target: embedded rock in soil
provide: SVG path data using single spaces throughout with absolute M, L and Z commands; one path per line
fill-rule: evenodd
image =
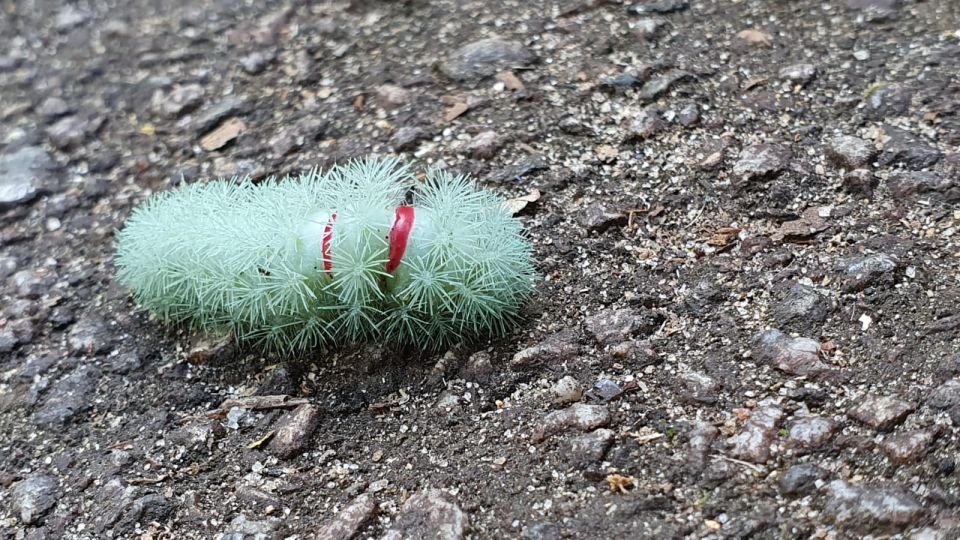
M 46 402 L 33 414 L 33 420 L 37 425 L 53 429 L 59 428 L 70 421 L 78 415 L 88 410 L 92 405 L 92 395 L 96 388 L 97 381 L 100 377 L 100 372 L 95 367 L 81 366 L 51 387 L 46 393 Z
M 667 14 L 684 11 L 689 7 L 689 0 L 654 0 L 631 5 L 627 7 L 627 13 L 634 15 L 663 14 Z
M 960 405 L 960 379 L 954 378 L 945 382 L 932 391 L 926 400 L 926 404 L 934 408 L 941 409 L 948 409 Z
M 820 360 L 820 343 L 812 339 L 799 337 L 793 338 L 776 329 L 770 329 L 761 333 L 754 338 L 751 347 L 752 355 L 758 362 L 771 364 L 775 368 L 791 375 L 806 376 L 817 376 L 828 372 L 832 368 Z
M 495 131 L 489 130 L 478 134 L 467 144 L 466 149 L 471 155 L 473 159 L 480 160 L 491 159 L 497 152 L 501 144 L 501 140 Z
M 689 448 L 686 460 L 686 467 L 691 471 L 697 472 L 701 471 L 706 467 L 712 448 L 713 444 L 719 436 L 719 429 L 712 425 L 704 422 L 698 422 L 694 427 L 690 435 L 689 442 Z
M 935 439 L 941 433 L 937 428 L 910 431 L 889 436 L 879 446 L 892 462 L 899 464 L 904 464 L 914 462 L 926 455 Z
M 886 184 L 892 196 L 898 199 L 914 197 L 933 193 L 942 195 L 955 186 L 954 180 L 948 177 L 942 177 L 937 173 L 926 171 L 901 171 L 893 173 L 887 180 Z
M 692 401 L 709 404 L 717 402 L 718 396 L 719 384 L 712 378 L 705 374 L 695 371 L 688 371 L 683 375 L 683 379 L 685 390 L 683 393 L 683 397 Z
M 539 344 L 520 351 L 514 355 L 511 361 L 511 367 L 515 369 L 551 362 L 560 362 L 574 358 L 580 353 L 577 333 L 571 329 L 565 329 L 550 335 Z
M 468 516 L 456 503 L 452 496 L 438 489 L 427 489 L 416 493 L 407 500 L 393 526 L 380 540 L 400 540 L 416 538 L 429 538 L 439 540 L 457 540 L 464 537 L 469 525 Z
M 908 415 L 916 409 L 916 404 L 903 400 L 896 396 L 870 396 L 861 400 L 847 412 L 848 416 L 878 430 L 889 431 L 904 421 Z
M 914 494 L 899 486 L 859 486 L 851 485 L 842 480 L 835 480 L 829 484 L 829 496 L 824 509 L 824 515 L 842 529 L 859 533 L 882 534 L 895 534 L 907 528 L 915 525 L 926 516 L 927 512 Z
M 585 319 L 584 326 L 586 332 L 590 335 L 601 345 L 607 345 L 619 343 L 629 340 L 634 334 L 641 333 L 646 334 L 655 331 L 660 321 L 648 310 L 641 311 L 631 308 L 624 308 L 620 309 L 607 309 Z
M 568 375 L 563 377 L 555 383 L 552 389 L 552 393 L 555 401 L 560 404 L 566 404 L 579 401 L 582 399 L 584 392 L 583 386 L 574 378 Z
M 806 464 L 793 465 L 782 474 L 779 481 L 779 487 L 781 492 L 786 495 L 797 496 L 801 496 L 811 493 L 816 489 L 818 481 L 822 481 L 829 477 L 829 472 L 817 465 L 812 463 Z
M 899 266 L 898 262 L 891 256 L 882 253 L 868 256 L 859 256 L 847 259 L 844 270 L 845 275 L 842 280 L 841 288 L 844 293 L 860 292 L 869 287 L 884 283 L 892 283 L 894 277 L 893 273 Z
M 71 351 L 78 353 L 95 354 L 104 352 L 109 348 L 111 337 L 108 326 L 96 313 L 88 312 L 83 315 L 71 328 L 68 334 L 67 341 Z
M 566 444 L 565 458 L 572 466 L 582 468 L 601 461 L 609 450 L 615 440 L 615 434 L 612 430 L 601 428 L 594 431 L 576 436 L 568 440 Z
M 652 78 L 643 85 L 639 92 L 640 98 L 647 101 L 652 100 L 669 89 L 675 84 L 682 81 L 693 78 L 692 74 L 686 71 L 677 69 L 673 69 Z
M 218 538 L 220 540 L 264 540 L 274 537 L 275 532 L 279 527 L 282 521 L 278 518 L 269 518 L 262 520 L 251 520 L 247 518 L 245 514 L 240 514 L 232 520 L 226 528 L 226 531 Z
M 584 210 L 578 219 L 579 224 L 584 230 L 602 232 L 610 228 L 615 226 L 619 227 L 627 223 L 627 216 L 620 212 L 612 211 L 601 205 L 592 205 Z
M 202 104 L 203 100 L 203 86 L 198 84 L 189 84 L 178 86 L 168 93 L 158 89 L 152 98 L 151 108 L 154 113 L 167 118 L 174 118 L 190 112 Z
M 831 138 L 827 143 L 827 149 L 826 153 L 830 160 L 841 167 L 848 169 L 857 169 L 868 167 L 876 156 L 877 151 L 872 142 L 857 137 L 845 135 L 842 135 Z
M 432 134 L 427 129 L 417 126 L 403 126 L 390 138 L 390 145 L 398 152 L 403 152 L 416 150 L 420 142 L 431 138 Z
M 505 69 L 527 66 L 535 62 L 537 57 L 521 43 L 497 38 L 489 38 L 466 44 L 450 55 L 447 60 L 440 64 L 440 71 L 453 80 L 465 81 L 481 79 L 495 74 Z
M 803 85 L 807 83 L 815 77 L 817 72 L 816 68 L 814 65 L 806 63 L 802 63 L 785 67 L 780 70 L 779 75 L 780 78 L 797 84 Z
M 18 516 L 23 523 L 29 525 L 38 522 L 46 512 L 53 508 L 60 496 L 58 483 L 55 478 L 45 475 L 32 475 L 17 483 L 13 488 L 11 492 L 12 510 L 14 514 Z
M 746 147 L 742 149 L 733 168 L 733 174 L 743 183 L 758 180 L 768 179 L 776 176 L 788 166 L 792 157 L 792 152 L 789 147 L 777 144 L 759 144 Z
M 606 406 L 576 403 L 568 408 L 550 413 L 543 419 L 542 424 L 536 431 L 532 438 L 533 442 L 541 442 L 549 437 L 571 429 L 578 429 L 582 431 L 588 431 L 607 426 L 611 420 L 611 416 Z
M 764 463 L 771 457 L 772 451 L 771 447 L 777 439 L 778 433 L 778 426 L 784 415 L 782 408 L 772 401 L 767 401 L 760 404 L 758 408 L 752 411 L 750 418 L 746 421 L 739 432 L 728 440 L 731 447 L 731 454 L 738 459 L 760 464 Z
M 879 179 L 872 171 L 865 169 L 856 169 L 846 174 L 843 178 L 842 186 L 844 191 L 853 195 L 868 198 L 872 198 L 875 190 L 879 183 Z
M 38 147 L 24 147 L 12 152 L 0 154 L 0 210 L 29 202 L 39 194 L 53 189 L 58 181 L 55 175 L 56 166 L 46 151 Z
M 87 138 L 98 130 L 103 122 L 103 118 L 97 117 L 93 117 L 87 118 L 79 116 L 69 116 L 60 120 L 48 128 L 46 132 L 50 140 L 54 146 L 63 151 L 69 150 L 83 143 Z
M 282 459 L 288 459 L 304 451 L 307 447 L 311 436 L 319 423 L 321 413 L 319 408 L 310 404 L 304 404 L 299 406 L 280 420 L 276 428 L 276 433 L 269 443 L 268 450 L 273 454 Z
M 782 300 L 772 308 L 772 317 L 781 327 L 802 332 L 815 333 L 817 329 L 826 319 L 833 308 L 829 299 L 810 287 L 797 282 Z
M 865 115 L 870 120 L 880 121 L 906 113 L 909 108 L 912 96 L 914 92 L 903 84 L 888 84 L 880 83 L 880 85 L 868 88 L 864 99 Z
M 884 133 L 883 147 L 879 161 L 886 166 L 898 164 L 913 170 L 921 170 L 935 165 L 944 156 L 941 152 L 910 132 L 897 128 L 885 125 L 883 129 Z
M 628 140 L 639 141 L 651 137 L 663 129 L 665 124 L 659 110 L 653 107 L 647 107 L 641 111 L 638 115 L 629 122 L 628 129 Z
M 806 449 L 814 449 L 822 447 L 833 435 L 838 427 L 835 421 L 829 418 L 814 415 L 801 418 L 792 424 L 789 430 L 789 437 L 788 442 L 796 446 Z
M 373 519 L 377 511 L 377 506 L 374 500 L 368 495 L 364 494 L 357 497 L 346 507 L 341 510 L 336 516 L 324 524 L 316 533 L 316 540 L 343 540 L 353 538 L 358 534 L 362 527 Z

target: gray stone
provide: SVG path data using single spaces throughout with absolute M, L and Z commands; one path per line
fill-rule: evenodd
M 59 381 L 48 390 L 46 401 L 33 415 L 33 420 L 37 425 L 52 429 L 59 428 L 90 408 L 92 404 L 92 395 L 95 391 L 100 372 L 95 367 L 81 366 Z
M 859 533 L 882 534 L 896 534 L 916 524 L 926 516 L 927 512 L 914 494 L 898 486 L 853 486 L 842 480 L 835 480 L 829 484 L 829 495 L 823 512 L 825 517 L 842 529 Z
M 643 18 L 635 21 L 632 25 L 634 35 L 643 40 L 651 41 L 656 38 L 665 25 L 664 21 L 652 18 Z
M 72 352 L 88 354 L 96 354 L 104 352 L 108 349 L 111 343 L 111 337 L 108 326 L 99 315 L 93 312 L 86 312 L 71 328 L 67 337 L 67 342 Z
M 960 405 L 960 379 L 954 378 L 945 382 L 932 391 L 926 400 L 926 404 L 937 409 L 948 409 Z
M 875 174 L 871 171 L 866 169 L 856 169 L 844 175 L 842 185 L 844 191 L 851 194 L 868 198 L 872 198 L 875 190 L 879 184 L 879 180 Z
M 938 428 L 917 430 L 886 437 L 880 446 L 883 451 L 891 461 L 897 464 L 905 464 L 917 461 L 927 454 L 934 440 L 941 433 Z
M 692 74 L 686 71 L 677 69 L 673 69 L 652 78 L 643 85 L 639 92 L 640 98 L 648 101 L 656 98 L 679 82 L 689 80 L 693 78 Z
M 554 401 L 560 404 L 567 404 L 580 401 L 582 399 L 584 392 L 583 386 L 574 378 L 568 375 L 561 378 L 553 385 L 551 392 L 554 397 Z
M 688 371 L 683 376 L 683 380 L 685 388 L 684 397 L 695 402 L 706 403 L 716 403 L 718 399 L 719 384 L 712 378 L 705 374 L 695 371 Z
M 47 129 L 46 133 L 52 144 L 62 151 L 67 151 L 85 142 L 89 136 L 97 132 L 104 121 L 101 117 L 84 117 L 75 115 L 62 118 Z
M 864 99 L 865 115 L 868 119 L 878 121 L 902 115 L 908 111 L 911 101 L 912 91 L 903 84 L 883 84 L 869 88 Z M 863 51 L 868 56 L 864 60 L 869 59 L 869 51 Z
M 822 447 L 831 438 L 838 428 L 836 422 L 829 418 L 814 415 L 800 418 L 792 424 L 789 430 L 789 443 L 795 446 L 806 449 L 814 449 Z
M 633 335 L 640 333 L 648 333 L 654 331 L 657 325 L 655 320 L 651 318 L 649 314 L 632 308 L 608 308 L 596 314 L 586 318 L 584 322 L 584 327 L 587 333 L 593 337 L 600 345 L 607 345 L 619 343 L 629 340 Z
M 48 268 L 37 268 L 39 269 L 22 270 L 14 273 L 10 278 L 11 283 L 21 298 L 33 299 L 37 299 L 43 296 L 56 281 L 56 276 L 52 274 Z
M 196 132 L 198 136 L 205 134 L 223 120 L 230 116 L 235 116 L 246 110 L 247 104 L 245 100 L 236 96 L 229 96 L 218 102 L 205 108 L 198 112 L 193 120 L 190 124 L 190 129 Z
M 687 103 L 680 111 L 677 117 L 677 119 L 682 126 L 687 127 L 693 126 L 699 123 L 700 119 L 700 109 L 696 103 Z
M 793 338 L 776 329 L 770 329 L 759 334 L 753 339 L 751 349 L 753 356 L 758 362 L 767 363 L 780 370 L 792 375 L 805 376 L 817 376 L 829 372 L 831 368 L 820 359 L 820 342 L 807 338 Z
M 804 85 L 814 78 L 816 75 L 817 71 L 814 65 L 807 63 L 801 63 L 782 68 L 779 72 L 779 76 L 780 78 L 797 84 Z
M 810 287 L 800 283 L 796 283 L 784 298 L 773 307 L 771 313 L 773 318 L 781 327 L 802 332 L 811 332 L 816 333 L 817 328 L 824 322 L 833 308 L 829 299 Z
M 688 0 L 655 0 L 653 1 L 645 2 L 631 5 L 627 7 L 627 13 L 635 15 L 662 14 L 669 14 L 686 10 L 689 6 Z
M 568 463 L 578 468 L 584 468 L 601 461 L 612 446 L 616 435 L 612 430 L 601 428 L 588 433 L 575 436 L 567 441 L 566 450 L 563 454 Z
M 621 396 L 624 390 L 615 381 L 606 378 L 602 378 L 595 383 L 588 393 L 590 399 L 597 400 L 604 402 L 608 402 Z
M 45 513 L 55 506 L 60 496 L 58 481 L 53 477 L 45 475 L 32 475 L 17 483 L 13 488 L 11 493 L 12 509 L 13 513 L 17 515 L 24 524 L 30 525 L 39 522 Z
M 500 71 L 511 68 L 523 67 L 534 63 L 537 59 L 535 55 L 521 43 L 497 38 L 489 38 L 466 44 L 449 56 L 447 60 L 440 64 L 440 71 L 453 80 L 465 81 L 481 79 L 495 74 Z
M 37 111 L 38 114 L 46 119 L 54 119 L 68 114 L 71 110 L 65 101 L 61 98 L 53 96 L 47 98 L 38 106 Z
M 883 143 L 883 149 L 878 160 L 885 166 L 895 165 L 899 164 L 911 170 L 919 170 L 931 167 L 941 160 L 943 156 L 941 152 L 910 132 L 886 125 L 882 127 L 884 132 Z
M 274 59 L 274 54 L 269 51 L 256 51 L 247 55 L 240 59 L 240 63 L 243 71 L 249 74 L 254 75 L 262 73 L 265 69 Z
M 66 32 L 84 23 L 89 18 L 89 14 L 76 8 L 75 6 L 67 5 L 58 11 L 53 18 L 53 27 L 60 32 Z
M 937 194 L 942 195 L 952 188 L 956 183 L 950 178 L 941 176 L 934 172 L 922 171 L 899 171 L 891 174 L 887 180 L 886 184 L 892 196 L 897 199 L 912 198 L 920 195 Z
M 268 450 L 273 454 L 283 459 L 287 459 L 299 454 L 308 447 L 310 438 L 319 423 L 321 412 L 319 408 L 311 404 L 302 404 L 280 420 L 275 430 L 275 434 L 268 446 Z
M 187 84 L 177 86 L 169 92 L 165 92 L 158 90 L 153 96 L 151 106 L 153 112 L 162 116 L 170 118 L 175 118 L 194 110 L 202 104 L 204 96 L 203 87 L 199 84 Z
M 416 149 L 421 141 L 430 139 L 432 135 L 430 131 L 422 127 L 416 126 L 407 126 L 399 128 L 390 139 L 390 145 L 398 152 L 412 151 Z
M 56 180 L 55 173 L 56 169 L 55 165 L 49 156 L 41 147 L 23 147 L 12 152 L 0 154 L 0 210 L 29 202 L 39 194 L 53 188 Z
M 777 176 L 788 166 L 792 157 L 792 152 L 789 147 L 778 144 L 758 144 L 743 148 L 739 154 L 738 159 L 733 168 L 733 174 L 743 182 L 767 179 Z
M 402 540 L 416 538 L 429 538 L 437 540 L 458 540 L 464 537 L 469 527 L 469 520 L 467 515 L 457 504 L 453 497 L 439 489 L 427 489 L 416 493 L 406 501 L 392 528 L 380 540 Z
M 859 256 L 849 259 L 845 263 L 844 274 L 841 285 L 841 290 L 846 293 L 860 292 L 869 287 L 884 283 L 892 284 L 893 274 L 899 265 L 898 261 L 891 256 L 882 253 L 866 256 Z
M 535 432 L 532 438 L 533 442 L 541 442 L 551 436 L 573 429 L 577 429 L 584 432 L 607 426 L 612 418 L 606 406 L 577 403 L 568 408 L 552 412 L 545 417 L 541 425 Z
M 848 416 L 878 430 L 889 431 L 904 421 L 908 415 L 916 409 L 916 404 L 902 399 L 894 395 L 887 396 L 869 396 L 860 400 L 847 412 Z
M 580 352 L 577 333 L 571 329 L 565 329 L 549 336 L 540 343 L 534 346 L 520 351 L 514 355 L 511 361 L 511 368 L 522 368 L 549 362 L 560 362 L 574 359 Z
M 801 464 L 792 466 L 784 472 L 779 481 L 779 487 L 781 492 L 786 495 L 799 496 L 810 494 L 816 489 L 816 485 L 818 481 L 822 481 L 829 477 L 829 472 L 817 465 L 811 463 L 809 464 Z
M 578 223 L 584 230 L 589 231 L 603 232 L 613 227 L 619 227 L 627 222 L 627 216 L 620 212 L 608 210 L 604 205 L 592 205 L 584 210 L 580 215 L 578 219 Z
M 281 524 L 280 518 L 270 518 L 262 520 L 251 520 L 247 518 L 245 514 L 240 514 L 232 520 L 227 527 L 225 533 L 221 536 L 221 540 L 266 540 L 274 538 L 274 534 Z
M 356 498 L 347 506 L 338 512 L 337 515 L 320 527 L 316 533 L 315 540 L 349 540 L 356 537 L 360 530 L 376 516 L 377 506 L 374 500 L 368 495 L 364 494 Z
M 759 404 L 757 408 L 752 411 L 749 419 L 744 423 L 739 432 L 728 440 L 731 447 L 731 453 L 736 458 L 753 463 L 763 464 L 772 456 L 772 445 L 777 440 L 778 432 L 778 427 L 784 415 L 782 408 L 774 402 L 768 400 Z
M 705 422 L 698 422 L 694 427 L 690 435 L 689 444 L 689 449 L 686 460 L 686 466 L 688 470 L 695 472 L 702 471 L 706 466 L 714 443 L 718 438 L 720 433 L 718 428 Z
M 484 160 L 492 158 L 497 152 L 502 142 L 495 131 L 489 130 L 478 134 L 467 144 L 466 149 L 471 155 L 473 159 Z
M 653 107 L 647 107 L 641 111 L 638 115 L 629 122 L 627 133 L 628 140 L 639 141 L 653 136 L 659 132 L 664 128 L 665 124 L 660 114 L 659 110 Z
M 873 143 L 869 141 L 857 137 L 846 135 L 841 135 L 830 138 L 827 142 L 826 150 L 827 156 L 830 160 L 841 167 L 848 169 L 858 169 L 870 166 L 878 153 Z

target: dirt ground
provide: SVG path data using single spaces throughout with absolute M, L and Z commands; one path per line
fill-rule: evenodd
M 953 0 L 685 0 L 232 2 L 0 1 L 0 538 L 527 538 L 960 538 L 960 483 L 956 469 L 960 423 L 960 247 L 954 239 L 960 225 L 960 2 Z M 113 276 L 113 236 L 131 210 L 152 193 L 205 178 L 292 173 L 368 155 L 399 155 L 419 171 L 436 166 L 467 174 L 505 197 L 532 199 L 519 213 L 537 253 L 538 291 L 514 333 L 431 355 L 368 344 L 294 357 L 273 356 L 165 326 L 138 309 Z

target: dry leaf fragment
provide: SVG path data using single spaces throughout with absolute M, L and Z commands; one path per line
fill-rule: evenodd
M 506 88 L 513 91 L 521 91 L 525 88 L 522 81 L 511 71 L 504 71 L 496 74 L 496 79 L 503 83 Z
M 450 122 L 455 119 L 467 112 L 469 110 L 469 106 L 464 102 L 457 102 L 452 105 L 447 111 L 444 116 L 444 120 L 447 122 Z
M 240 135 L 246 128 L 245 123 L 240 119 L 235 117 L 226 120 L 211 132 L 204 136 L 200 141 L 201 147 L 207 151 L 211 151 L 219 149 L 223 147 Z
M 758 29 L 747 29 L 736 34 L 736 37 L 749 45 L 760 46 L 772 46 L 772 36 L 769 34 Z
M 632 489 L 636 486 L 636 479 L 632 476 L 625 476 L 618 474 L 610 474 L 606 479 L 610 486 L 611 492 L 623 494 L 627 494 Z
M 538 201 L 541 196 L 541 191 L 535 188 L 526 195 L 505 201 L 505 205 L 514 215 L 520 212 L 529 204 Z

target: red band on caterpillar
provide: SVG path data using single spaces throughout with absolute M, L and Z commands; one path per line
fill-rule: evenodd
M 334 212 L 324 229 L 321 246 L 321 252 L 324 270 L 328 276 L 332 278 L 332 263 L 330 251 L 330 247 L 333 233 L 333 224 L 336 220 L 337 216 L 337 212 Z
M 414 207 L 410 206 L 401 206 L 396 209 L 395 217 L 395 221 L 389 233 L 389 258 L 386 267 L 386 272 L 392 273 L 398 268 L 405 253 L 408 241 L 414 223 L 415 215 Z

